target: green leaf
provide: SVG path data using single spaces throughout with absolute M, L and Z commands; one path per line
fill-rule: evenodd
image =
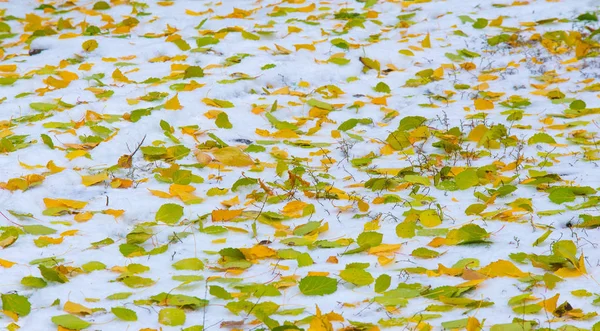
M 204 77 L 204 73 L 202 68 L 198 66 L 191 66 L 187 68 L 186 69 L 184 73 L 184 79 L 192 78 L 197 77 Z
M 572 102 L 571 102 L 569 106 L 570 109 L 577 110 L 581 110 L 585 109 L 587 105 L 586 104 L 584 101 L 580 100 L 576 100 Z
M 163 308 L 159 313 L 158 322 L 164 325 L 173 326 L 177 326 L 185 324 L 186 318 L 186 314 L 182 309 L 176 308 Z
M 87 328 L 92 324 L 75 316 L 68 314 L 63 315 L 53 316 L 51 319 L 53 323 L 59 326 L 69 329 L 75 330 L 79 330 Z
M 204 269 L 204 265 L 202 261 L 197 258 L 186 258 L 188 259 L 184 259 L 172 264 L 173 268 L 177 270 L 200 270 Z
M 152 285 L 155 283 L 152 279 L 133 275 L 130 275 L 120 279 L 122 283 L 131 288 L 136 288 L 147 287 Z
M 232 127 L 232 125 L 230 121 L 229 120 L 227 113 L 223 112 L 222 112 L 218 114 L 216 118 L 215 123 L 219 129 L 220 128 L 231 129 Z
M 391 91 L 390 87 L 385 83 L 384 82 L 380 82 L 375 86 L 374 90 L 377 92 L 384 93 L 390 93 Z
M 416 175 L 405 175 L 404 178 L 405 181 L 414 184 L 420 184 L 426 186 L 432 185 L 431 184 L 430 179 L 424 176 Z
M 365 286 L 370 284 L 374 282 L 374 279 L 371 274 L 363 269 L 353 268 L 349 268 L 340 271 L 340 278 L 357 286 Z
M 81 266 L 82 269 L 88 273 L 97 270 L 102 270 L 106 269 L 106 265 L 100 262 L 96 261 L 91 261 Z
M 3 311 L 9 311 L 14 313 L 21 317 L 26 316 L 30 313 L 31 309 L 31 305 L 27 298 L 23 296 L 16 294 L 1 294 L 2 307 Z
M 198 47 L 202 47 L 207 45 L 218 44 L 220 40 L 213 37 L 201 37 L 196 40 L 196 43 Z
M 553 189 L 550 194 L 549 198 L 552 202 L 557 204 L 561 204 L 565 202 L 570 202 L 574 201 L 576 197 L 572 189 L 565 187 L 559 187 L 561 188 Z
M 552 230 L 547 230 L 543 235 L 536 239 L 532 246 L 537 246 L 544 242 L 552 232 Z
M 50 228 L 43 225 L 25 225 L 24 224 L 23 229 L 26 233 L 34 235 L 47 235 L 56 233 L 56 230 Z
M 241 178 L 235 182 L 232 186 L 231 190 L 234 192 L 237 192 L 240 187 L 243 186 L 257 185 L 258 184 L 258 180 L 254 178 L 246 177 L 242 178 Z
M 484 18 L 478 18 L 474 23 L 472 26 L 477 29 L 481 29 L 485 28 L 488 24 L 488 20 Z
M 463 329 L 467 327 L 468 322 L 468 318 L 463 319 L 457 320 L 442 322 L 441 324 L 444 329 L 451 329 L 449 330 L 456 329 Z
M 383 234 L 377 232 L 367 231 L 369 232 L 364 232 L 359 235 L 357 239 L 357 244 L 362 248 L 368 248 L 377 246 L 381 244 L 383 238 Z
M 465 214 L 468 215 L 478 215 L 485 210 L 487 206 L 484 204 L 477 203 L 469 205 L 465 211 Z
M 415 257 L 427 259 L 434 258 L 438 257 L 440 254 L 436 251 L 424 247 L 420 247 L 412 251 L 411 255 Z
M 475 22 L 472 18 L 466 15 L 461 15 L 457 17 L 461 20 L 461 21 L 463 24 L 468 22 L 473 23 Z
M 391 283 L 391 276 L 390 276 L 386 274 L 382 274 L 376 279 L 374 288 L 375 292 L 380 293 L 382 293 L 386 291 L 389 287 Z
M 245 39 L 252 40 L 260 40 L 260 36 L 251 33 L 246 31 L 242 31 L 241 33 L 243 38 Z
M 528 139 L 528 145 L 540 143 L 555 144 L 556 142 L 549 134 L 545 133 L 537 133 L 532 136 L 532 137 Z
M 0 85 L 6 86 L 7 85 L 12 85 L 15 81 L 16 83 L 17 78 L 11 77 L 0 77 Z
M 523 305 L 515 306 L 513 307 L 513 311 L 518 314 L 534 314 L 538 312 L 543 308 L 541 305 L 535 304 L 529 304 L 527 305 Z
M 4 22 L 0 22 L 0 33 L 10 33 L 11 31 L 11 26 Z
M 513 323 L 501 324 L 492 325 L 490 329 L 490 331 L 528 331 L 532 330 L 532 322 L 517 322 Z
M 52 149 L 55 147 L 52 140 L 49 136 L 45 134 L 41 134 L 42 141 L 49 147 Z
M 293 234 L 297 236 L 303 236 L 308 234 L 316 230 L 321 226 L 321 222 L 313 221 L 311 221 L 297 227 L 293 230 Z
M 39 265 L 38 267 L 40 271 L 43 278 L 49 281 L 57 282 L 61 283 L 65 283 L 69 281 L 67 277 L 53 269 L 49 268 L 44 265 Z
M 297 256 L 296 259 L 298 263 L 298 267 L 302 267 L 309 266 L 314 264 L 314 262 L 312 258 L 309 254 L 305 252 L 306 253 L 302 253 Z
M 174 224 L 178 222 L 183 215 L 183 207 L 177 204 L 169 203 L 162 205 L 157 212 L 154 219 L 158 222 L 163 222 L 169 224 Z
M 93 10 L 105 10 L 110 9 L 110 5 L 106 2 L 104 1 L 99 1 L 95 3 L 93 7 Z
M 309 106 L 318 108 L 330 111 L 333 110 L 333 106 L 331 104 L 321 101 L 315 99 L 311 99 L 307 101 L 307 103 Z
M 31 103 L 30 106 L 32 109 L 43 112 L 54 110 L 58 108 L 58 105 L 49 103 Z
M 226 300 L 230 300 L 233 298 L 231 294 L 222 287 L 214 285 L 211 285 L 209 291 L 210 294 L 218 298 Z
M 345 50 L 348 50 L 350 46 L 348 42 L 341 38 L 335 38 L 331 40 L 332 45 Z
M 338 65 L 343 66 L 348 64 L 351 60 L 346 58 L 340 57 L 332 57 L 327 61 L 329 62 Z
M 26 276 L 22 278 L 21 283 L 23 286 L 34 288 L 43 288 L 47 286 L 47 282 L 43 279 L 38 277 L 28 276 Z
M 472 169 L 466 169 L 458 174 L 455 178 L 455 181 L 457 185 L 458 189 L 463 190 L 467 189 L 473 186 L 475 186 L 479 184 L 479 178 L 478 178 L 476 170 Z
M 314 295 L 320 295 L 320 296 L 334 293 L 337 289 L 337 282 L 335 279 L 323 276 L 309 276 L 302 278 L 299 284 L 299 288 L 301 292 L 305 295 L 313 296 Z
M 122 320 L 127 321 L 137 321 L 138 317 L 136 312 L 130 309 L 123 307 L 111 307 L 111 312 L 117 317 Z
M 110 295 L 106 297 L 106 299 L 111 300 L 123 300 L 128 298 L 134 293 L 130 292 L 119 292 Z
M 281 121 L 279 120 L 274 116 L 270 113 L 266 113 L 265 116 L 274 127 L 279 130 L 289 129 L 290 130 L 297 130 L 298 128 L 297 126 L 291 123 L 285 121 Z

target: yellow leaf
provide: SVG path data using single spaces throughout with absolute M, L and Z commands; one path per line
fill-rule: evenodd
M 539 305 L 543 307 L 546 311 L 551 313 L 555 311 L 557 307 L 557 304 L 560 294 L 558 293 L 552 297 L 548 299 L 542 300 L 543 301 L 536 303 Z
M 93 213 L 91 212 L 82 212 L 84 213 L 79 213 L 74 216 L 74 220 L 77 222 L 85 222 L 89 220 L 93 217 Z
M 72 160 L 76 158 L 89 155 L 87 151 L 85 150 L 75 150 L 68 153 L 67 153 L 65 157 L 70 160 Z
M 113 216 L 115 219 L 123 214 L 126 211 L 122 210 L 108 209 L 103 212 L 103 213 L 109 215 Z
M 236 194 L 236 196 L 230 199 L 222 201 L 221 202 L 222 205 L 229 208 L 235 205 L 240 204 L 240 201 L 238 196 Z
M 333 331 L 333 327 L 331 323 L 326 316 L 323 316 L 318 306 L 316 306 L 316 313 L 314 317 L 313 317 L 309 326 L 308 331 Z
M 0 259 L 0 266 L 4 267 L 5 268 L 10 268 L 17 263 L 9 261 L 8 260 Z
M 64 88 L 68 86 L 70 82 L 71 81 L 61 80 L 57 79 L 52 76 L 47 77 L 44 81 L 46 84 L 58 89 Z
M 92 314 L 92 310 L 91 309 L 79 304 L 69 301 L 67 301 L 63 307 L 64 311 L 73 314 L 83 315 L 87 315 Z
M 358 205 L 359 211 L 363 212 L 364 213 L 368 211 L 370 206 L 368 206 L 370 205 L 361 199 L 359 200 L 358 201 Z
M 292 52 L 284 47 L 277 44 L 275 44 L 276 49 L 281 53 L 284 54 L 291 54 Z
M 15 72 L 17 68 L 17 65 L 15 64 L 7 64 L 5 65 L 0 65 L 0 72 Z
M 148 189 L 152 195 L 162 198 L 171 198 L 174 197 L 170 194 L 159 190 L 156 190 Z
M 80 209 L 84 208 L 87 204 L 87 202 L 74 200 L 64 199 L 58 199 L 44 198 L 43 200 L 46 207 L 46 208 L 63 207 L 76 209 Z
M 278 253 L 276 251 L 266 246 L 262 245 L 256 245 L 251 248 L 240 248 L 240 249 L 247 260 L 255 260 L 274 256 Z
M 166 102 L 164 106 L 165 109 L 172 110 L 179 110 L 183 108 L 180 103 L 178 99 L 178 94 L 175 95 L 175 96 L 167 101 Z
M 113 79 L 118 82 L 128 83 L 131 82 L 120 70 L 119 68 L 118 68 L 113 71 L 112 76 Z
M 99 183 L 108 179 L 108 173 L 105 172 L 94 175 L 85 176 L 81 176 L 82 180 L 82 184 L 85 186 L 90 186 Z
M 315 51 L 316 49 L 314 45 L 310 44 L 294 44 L 294 46 L 296 50 L 297 51 L 301 49 L 305 49 L 311 51 Z
M 494 105 L 491 101 L 483 99 L 474 99 L 474 103 L 476 111 L 477 110 L 489 110 L 494 109 Z
M 19 315 L 13 311 L 3 310 L 2 312 L 6 315 L 12 319 L 13 319 L 13 321 L 17 322 L 19 318 Z
M 482 137 L 486 134 L 489 129 L 485 125 L 481 124 L 473 128 L 469 134 L 467 138 L 469 141 L 478 142 L 480 141 Z
M 426 36 L 421 42 L 421 46 L 424 48 L 431 48 L 430 34 L 428 32 Z
M 212 211 L 212 221 L 215 222 L 222 222 L 229 221 L 241 215 L 242 215 L 243 210 L 242 209 L 232 210 L 226 210 L 218 209 Z
M 474 317 L 469 317 L 467 323 L 466 331 L 477 331 L 481 330 L 481 325 L 479 321 Z
M 316 7 L 317 6 L 313 3 L 312 3 L 309 5 L 304 7 L 300 7 L 296 8 L 296 11 L 305 13 L 313 11 Z
M 198 203 L 202 202 L 201 198 L 191 193 L 197 189 L 190 185 L 172 184 L 169 189 L 169 193 L 180 198 L 183 202 L 187 204 Z
M 524 277 L 528 275 L 527 273 L 523 272 L 511 262 L 506 260 L 500 260 L 491 263 L 477 271 L 485 276 L 492 277 L 510 277 L 517 278 Z
M 491 21 L 490 20 L 489 26 L 494 27 L 498 27 L 502 25 L 503 21 L 503 16 L 499 16 L 499 17 Z
M 217 150 L 213 152 L 214 158 L 221 163 L 227 166 L 244 167 L 254 165 L 254 161 L 245 153 L 240 149 L 236 147 L 229 146 Z
M 47 236 L 39 236 L 37 240 L 41 241 L 42 242 L 46 242 L 50 244 L 59 244 L 63 242 L 64 238 L 62 237 L 54 238 Z
M 380 105 L 387 106 L 387 97 L 376 97 L 371 99 L 371 102 L 376 105 Z
M 82 45 L 82 49 L 87 52 L 90 52 L 94 50 L 98 47 L 98 43 L 97 41 L 92 39 L 92 40 L 85 41 Z
M 53 174 L 61 172 L 67 168 L 56 166 L 54 162 L 55 161 L 49 161 L 46 166 L 47 169 Z
M 294 200 L 285 205 L 282 210 L 282 214 L 283 214 L 289 217 L 294 217 L 294 218 L 302 216 L 301 212 L 308 204 L 304 202 L 296 200 Z
M 434 227 L 440 225 L 442 222 L 438 214 L 435 210 L 430 209 L 422 212 L 421 213 L 419 217 L 421 224 L 426 227 Z
M 288 34 L 302 32 L 303 30 L 303 29 L 293 26 L 288 26 Z
M 396 251 L 400 249 L 402 245 L 400 244 L 380 244 L 380 245 L 373 247 L 369 248 L 368 254 L 372 254 L 387 253 Z
M 62 237 L 69 236 L 73 236 L 77 233 L 78 233 L 79 230 L 68 230 L 63 232 L 59 235 Z
M 565 267 L 563 267 L 554 272 L 555 275 L 560 277 L 563 278 L 573 278 L 582 276 L 584 273 L 581 271 L 577 269 L 573 269 Z

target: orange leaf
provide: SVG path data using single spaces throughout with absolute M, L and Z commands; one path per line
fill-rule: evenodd
M 494 109 L 494 105 L 491 101 L 483 99 L 474 99 L 474 103 L 476 111 L 477 110 L 489 110 Z
M 229 221 L 241 215 L 243 211 L 242 209 L 232 210 L 226 210 L 218 209 L 212 211 L 212 221 L 215 222 L 222 222 Z

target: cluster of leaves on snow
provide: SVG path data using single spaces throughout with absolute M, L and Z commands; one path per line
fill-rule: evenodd
M 501 15 L 483 17 L 445 12 L 432 20 L 430 10 L 447 2 L 369 0 L 317 2 L 306 0 L 240 2 L 245 8 L 223 9 L 228 3 L 187 2 L 197 8 L 182 8 L 177 1 L 111 1 L 34 2 L 23 16 L 13 16 L 10 4 L 0 11 L 0 154 L 12 171 L 0 177 L 0 188 L 15 199 L 27 200 L 31 210 L 4 209 L 0 231 L 0 267 L 3 317 L 0 323 L 12 331 L 26 325 L 39 311 L 51 311 L 47 323 L 61 330 L 127 329 L 127 322 L 151 331 L 170 326 L 189 331 L 208 329 L 211 316 L 224 316 L 216 321 L 221 328 L 288 330 L 378 330 L 382 328 L 496 330 L 590 330 L 600 330 L 595 310 L 579 308 L 600 306 L 600 288 L 591 271 L 600 221 L 598 189 L 565 169 L 593 169 L 600 158 L 597 116 L 600 110 L 589 103 L 600 89 L 593 72 L 599 68 L 598 15 L 592 11 L 529 22 L 525 12 L 540 1 L 517 1 L 507 4 L 482 3 L 482 7 Z M 74 303 L 66 291 L 79 278 L 121 287 L 123 291 Z M 342 72 L 343 79 L 326 77 L 320 82 L 284 77 L 298 59 L 310 59 L 304 71 Z M 130 55 L 120 55 L 118 44 L 147 39 L 168 50 L 146 60 L 137 55 L 135 46 L 123 47 Z M 124 190 L 152 209 L 150 218 L 136 214 L 108 197 Z M 46 57 L 53 49 L 35 48 L 37 38 L 78 45 L 76 52 Z M 54 195 L 55 177 L 70 172 L 81 178 L 68 194 Z M 491 297 L 485 294 L 500 278 L 511 279 L 510 297 Z M 65 289 L 46 306 L 32 304 L 32 297 L 52 288 Z M 86 225 L 127 227 L 122 237 L 108 230 L 96 241 Z M 160 20 L 173 11 L 197 22 L 192 29 Z M 73 262 L 74 252 L 104 256 L 102 261 Z M 138 139 L 123 147 L 121 131 L 138 129 Z M 38 165 L 20 161 L 29 153 L 51 156 Z M 243 92 L 221 100 L 215 92 L 238 87 Z M 479 264 L 489 250 L 507 252 L 503 257 Z M 568 282 L 581 282 L 590 285 L 566 292 Z M 20 99 L 26 100 L 29 108 L 13 111 Z M 533 233 L 534 240 L 522 240 L 515 234 Z M 27 248 L 30 259 L 12 258 Z M 237 129 L 252 135 L 235 139 Z M 171 124 L 179 112 L 187 120 Z M 36 192 L 46 189 L 49 195 L 40 199 Z M 328 302 L 331 312 L 320 311 Z

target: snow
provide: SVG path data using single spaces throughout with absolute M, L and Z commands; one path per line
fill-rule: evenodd
M 16 322 L 23 330 L 55 330 L 51 317 L 62 314 L 66 300 L 103 310 L 81 318 L 92 323 L 90 330 L 139 330 L 144 328 L 178 330 L 196 325 L 217 329 L 223 321 L 244 321 L 243 330 L 262 326 L 251 313 L 234 314 L 224 306 L 229 302 L 206 293 L 208 285 L 220 285 L 232 293 L 240 292 L 230 284 L 204 281 L 183 286 L 171 276 L 193 274 L 208 277 L 241 278 L 242 284 L 270 284 L 288 276 L 305 277 L 310 272 L 325 272 L 340 282 L 334 295 L 304 296 L 296 285 L 280 289 L 282 296 L 247 298 L 254 303 L 272 301 L 282 309 L 306 308 L 300 316 L 269 316 L 281 323 L 315 315 L 315 304 L 324 313 L 335 311 L 346 321 L 332 323 L 337 330 L 353 321 L 376 324 L 391 318 L 415 318 L 404 326 L 389 329 L 416 329 L 419 314 L 440 301 L 419 297 L 409 300 L 408 306 L 389 311 L 371 300 L 377 296 L 372 285 L 356 287 L 338 276 L 348 263 L 366 262 L 374 279 L 383 273 L 392 276 L 391 290 L 403 283 L 420 283 L 425 287 L 454 286 L 467 281 L 460 277 L 407 273 L 403 268 L 421 267 L 436 271 L 440 264 L 448 268 L 463 258 L 478 258 L 480 268 L 499 260 L 509 260 L 524 272 L 542 276 L 546 271 L 527 261 L 524 265 L 511 260 L 510 253 L 552 254 L 552 242 L 571 239 L 585 257 L 587 274 L 557 283 L 551 290 L 542 282 L 525 291 L 528 284 L 509 277 L 489 278 L 461 297 L 495 302 L 493 306 L 473 309 L 454 308 L 427 322 L 437 331 L 443 322 L 475 316 L 485 329 L 520 318 L 539 321 L 541 327 L 574 326 L 589 330 L 599 319 L 553 318 L 550 313 L 518 315 L 507 303 L 510 298 L 528 291 L 540 300 L 560 294 L 559 305 L 565 301 L 587 313 L 598 310 L 592 303 L 600 294 L 597 229 L 568 228 L 567 222 L 579 222 L 579 214 L 597 214 L 597 206 L 575 211 L 549 201 L 547 192 L 519 183 L 528 178 L 528 169 L 520 169 L 515 192 L 491 202 L 485 211 L 501 210 L 517 198 L 530 198 L 535 212 L 510 221 L 465 214 L 466 207 L 479 202 L 473 192 L 487 193 L 494 183 L 453 191 L 422 187 L 418 193 L 434 199 L 416 209 L 441 208 L 445 216 L 439 228 L 458 229 L 465 224 L 476 223 L 490 233 L 489 244 L 429 247 L 434 236 L 397 237 L 396 228 L 411 204 L 375 204 L 372 199 L 394 193 L 409 202 L 411 188 L 389 192 L 370 191 L 361 184 L 377 175 L 351 165 L 350 160 L 376 154 L 368 169 L 403 168 L 421 164 L 416 148 L 381 155 L 387 137 L 405 116 L 424 116 L 431 131 L 461 127 L 466 136 L 477 123 L 510 125 L 499 103 L 514 94 L 531 99 L 522 120 L 512 123 L 532 128 L 510 128 L 510 134 L 526 142 L 521 152 L 531 169 L 560 175 L 565 182 L 556 185 L 600 187 L 597 164 L 584 158 L 582 145 L 566 140 L 575 129 L 598 133 L 595 114 L 573 119 L 554 118 L 554 125 L 581 120 L 589 123 L 563 130 L 550 130 L 542 120 L 569 108 L 569 102 L 554 103 L 543 95 L 533 95 L 535 77 L 554 69 L 565 82 L 550 84 L 545 90 L 559 88 L 569 98 L 584 100 L 591 109 L 599 104 L 596 92 L 582 92 L 586 78 L 595 76 L 594 57 L 569 64 L 560 63 L 574 57 L 574 53 L 552 54 L 538 44 L 516 49 L 489 46 L 485 39 L 502 33 L 500 27 L 473 28 L 471 23 L 461 23 L 460 15 L 491 20 L 503 15 L 502 26 L 519 28 L 525 41 L 536 33 L 560 30 L 586 31 L 576 16 L 599 10 L 597 1 L 531 1 L 520 7 L 509 1 L 496 1 L 510 6 L 499 9 L 487 1 L 379 1 L 368 9 L 358 1 L 319 1 L 312 12 L 291 12 L 284 16 L 268 16 L 277 7 L 306 7 L 312 1 L 261 1 L 231 0 L 219 2 L 177 0 L 166 6 L 148 2 L 148 16 L 136 16 L 140 22 L 125 39 L 109 34 L 59 39 L 61 33 L 82 31 L 78 28 L 34 39 L 29 48 L 45 51 L 29 57 L 26 44 L 6 45 L 18 41 L 25 22 L 5 21 L 17 35 L 3 41 L 5 55 L 0 65 L 16 64 L 18 76 L 80 56 L 94 67 L 85 72 L 75 63 L 59 69 L 76 73 L 79 77 L 64 88 L 41 93 L 47 74 L 34 74 L 0 90 L 7 99 L 0 106 L 0 136 L 7 129 L 36 141 L 25 148 L 0 155 L 0 182 L 34 173 L 42 174 L 50 160 L 66 170 L 46 176 L 42 184 L 23 191 L 0 189 L 0 226 L 43 224 L 58 231 L 51 238 L 69 230 L 78 230 L 59 244 L 37 247 L 32 234 L 22 234 L 15 243 L 0 250 L 0 259 L 17 263 L 10 268 L 0 267 L 0 294 L 17 293 L 28 298 L 33 311 L 14 322 L 7 314 L 0 317 L 2 328 Z M 277 176 L 274 148 L 288 152 L 289 169 L 303 165 L 337 188 L 359 196 L 371 206 L 367 217 L 353 218 L 361 212 L 352 200 L 311 199 L 298 189 L 294 198 L 315 205 L 315 214 L 283 221 L 291 229 L 314 220 L 330 226 L 317 239 L 356 238 L 378 214 L 384 244 L 402 244 L 390 263 L 382 266 L 374 254 L 342 255 L 349 247 L 326 249 L 283 245 L 274 227 L 258 222 L 256 238 L 252 235 L 253 218 L 240 222 L 213 223 L 210 215 L 200 221 L 205 225 L 235 226 L 249 231 L 212 235 L 200 232 L 198 223 L 189 222 L 223 207 L 222 202 L 238 196 L 241 203 L 231 209 L 261 210 L 262 203 L 246 197 L 260 186 L 244 187 L 222 196 L 206 196 L 209 188 L 230 188 L 241 177 L 259 178 L 279 195 L 288 174 Z M 150 190 L 169 192 L 169 184 L 155 180 L 153 169 L 170 167 L 166 161 L 145 161 L 140 150 L 133 158 L 134 170 L 118 169 L 110 172 L 111 178 L 130 178 L 138 182 L 132 188 L 112 188 L 109 181 L 85 187 L 80 178 L 107 170 L 144 140 L 143 146 L 174 146 L 159 124 L 164 119 L 175 129 L 173 135 L 192 152 L 176 163 L 183 165 L 198 163 L 193 153 L 211 132 L 231 146 L 247 147 L 235 139 L 275 142 L 264 151 L 249 154 L 264 165 L 264 171 L 241 167 L 183 167 L 205 181 L 191 184 L 204 202 L 186 205 L 177 198 L 164 199 L 151 194 Z M 95 134 L 88 126 L 76 127 L 76 135 L 44 127 L 45 122 L 80 122 L 88 111 L 119 117 L 117 122 L 98 122 L 117 134 L 88 151 L 90 156 L 69 160 L 64 149 L 46 147 L 39 135 L 48 133 L 57 147 L 81 143 L 79 136 Z M 300 268 L 295 260 L 261 259 L 239 275 L 217 269 L 221 248 L 251 248 L 265 239 L 272 250 L 291 248 L 310 254 L 315 264 Z M 160 306 L 135 304 L 161 292 L 184 294 L 211 301 L 206 308 L 186 310 L 186 324 L 174 327 L 158 324 Z M 45 288 L 33 289 L 20 284 L 24 276 L 42 277 L 32 260 L 52 257 L 64 259 L 60 264 L 77 268 L 90 261 L 104 262 L 107 269 L 68 275 L 69 283 L 48 282 Z M 164 38 L 144 38 L 145 33 L 164 33 L 170 25 L 194 49 L 202 33 L 234 27 L 259 35 L 260 40 L 245 39 L 239 32 L 230 32 L 207 52 L 183 51 Z M 413 88 L 403 86 L 420 71 L 454 63 L 445 55 L 465 48 L 482 56 L 471 60 L 478 67 L 471 71 L 445 69 L 443 79 Z M 1 11 L 22 18 L 32 12 L 54 23 L 61 17 L 98 26 L 108 23 L 101 17 L 74 10 L 55 15 L 35 9 L 41 1 L 12 1 L 0 3 Z M 484 121 L 467 119 L 478 112 L 473 105 L 479 76 L 487 70 L 507 67 L 511 62 L 520 64 L 515 70 L 490 72 L 500 77 L 483 90 L 503 93 Z M 168 250 L 163 254 L 127 258 L 119 250 L 129 232 L 145 223 L 155 235 L 142 246 L 148 250 L 168 243 Z M 70 199 L 88 202 L 83 211 L 97 211 L 89 221 L 76 222 L 73 215 L 45 216 L 44 198 Z M 508 164 L 516 160 L 516 147 L 502 147 L 469 163 L 462 157 L 432 166 L 481 167 L 499 161 Z M 265 117 L 275 100 L 280 108 L 272 114 L 280 121 L 302 123 L 300 139 L 261 137 L 256 130 L 277 131 Z M 189 92 L 169 89 L 172 84 L 189 83 L 191 79 L 169 78 L 174 63 L 203 66 L 205 77 L 192 79 L 205 86 Z M 52 117 L 7 128 L 3 121 L 40 113 L 30 108 L 32 102 L 56 103 L 59 99 L 75 107 L 49 111 Z M 156 281 L 151 287 L 131 288 L 116 280 L 122 273 L 112 267 L 140 263 L 151 269 L 138 275 Z M 227 100 L 236 106 L 217 110 L 226 112 L 233 129 L 218 128 L 204 113 L 216 108 L 201 102 L 205 98 Z M 360 13 L 378 11 L 378 17 L 338 35 L 346 21 L 333 19 L 333 14 L 343 9 Z M 307 102 L 311 98 L 338 105 L 316 134 L 305 134 L 317 123 Z M 166 202 L 184 205 L 182 224 L 153 223 L 157 209 Z M 177 95 L 182 110 L 158 109 L 134 123 L 121 117 L 137 109 L 158 106 Z M 371 118 L 374 124 L 357 126 L 349 132 L 363 137 L 360 142 L 344 133 L 334 139 L 331 131 L 350 118 Z M 336 161 L 325 172 L 319 148 L 300 148 L 284 142 L 298 140 L 328 144 L 329 157 Z M 132 6 L 126 1 L 111 1 L 111 9 L 100 11 L 118 23 L 131 15 Z M 203 271 L 178 271 L 171 266 L 175 261 L 196 256 L 206 264 Z M 84 78 L 104 72 L 103 84 L 115 94 L 100 100 L 88 88 L 97 84 Z M 109 311 L 119 305 L 136 311 L 139 320 L 132 322 L 120 321 Z M 380 61 L 381 70 L 399 68 L 381 76 L 373 70 L 364 71 L 360 56 Z M 385 96 L 372 88 L 382 81 L 391 87 L 386 106 L 373 104 L 371 98 Z M 560 145 L 526 143 L 536 132 L 548 132 Z M 443 253 L 436 259 L 418 259 L 409 254 L 421 246 Z M 397 51 L 420 44 L 429 33 L 432 46 L 407 57 Z M 170 93 L 163 101 L 128 102 L 154 91 Z M 315 90 L 331 84 L 345 92 L 329 100 Z M 118 61 L 135 64 L 118 68 L 132 83 L 117 82 L 111 77 Z M 430 145 L 438 140 L 433 136 L 423 144 L 423 155 L 444 154 L 443 150 Z M 236 9 L 255 10 L 248 18 L 216 18 Z M 396 16 L 413 12 L 415 24 L 402 29 Z M 523 24 L 553 17 L 567 20 L 528 28 Z M 238 64 L 221 67 L 226 59 L 241 53 L 251 54 Z M 190 125 L 199 125 L 198 142 L 178 128 Z M 350 64 L 318 63 L 342 52 Z M 531 246 L 548 225 L 554 232 L 539 246 Z M 335 37 L 359 46 L 344 50 L 331 45 Z M 116 243 L 92 250 L 91 243 L 111 237 Z M 242 73 L 254 78 L 229 84 L 219 83 Z M 133 292 L 127 299 L 109 301 L 106 297 L 117 292 Z M 172 57 L 185 54 L 183 61 L 149 62 L 160 56 Z M 263 211 L 281 212 L 287 202 L 265 205 Z M 98 41 L 98 48 L 88 53 L 80 45 L 91 39 Z M 433 95 L 447 95 L 444 91 L 455 91 L 449 102 L 431 100 Z M 268 94 L 285 87 L 304 96 Z M 34 218 L 16 219 L 8 210 L 34 214 Z M 595 296 L 578 298 L 570 292 L 584 288 Z M 311 15 L 319 16 L 316 26 L 298 22 Z M 295 50 L 294 44 L 313 44 L 316 51 Z M 108 209 L 125 210 L 119 218 L 99 212 Z M 276 54 L 275 43 L 291 51 L 288 55 Z M 557 215 L 539 216 L 539 211 L 562 209 Z M 201 12 L 210 9 L 215 12 L 193 17 L 185 9 Z M 140 83 L 150 77 L 165 78 L 158 84 Z M 92 9 L 94 2 L 77 1 L 77 7 Z M 473 142 L 464 142 L 471 150 L 487 150 Z M 391 109 L 400 113 L 389 122 L 384 118 Z M 253 114 L 254 105 L 264 105 L 266 112 Z M 454 84 L 470 84 L 470 90 L 456 90 Z M 345 157 L 340 144 L 353 142 Z M 567 206 L 586 202 L 590 197 L 579 197 Z M 366 104 L 358 109 L 349 108 L 356 100 Z M 173 233 L 190 232 L 190 236 L 172 238 Z M 29 170 L 18 163 L 44 166 Z M 287 33 L 291 25 L 301 28 L 301 32 Z M 368 41 L 373 34 L 381 34 L 377 43 Z M 331 255 L 338 257 L 338 264 L 326 262 Z M 510 177 L 517 173 L 508 170 L 498 175 Z M 272 35 L 257 34 L 260 30 L 274 31 Z M 468 38 L 453 34 L 459 28 Z M 267 64 L 275 64 L 275 68 L 260 70 Z M 421 107 L 432 102 L 440 108 Z M 552 165 L 538 165 L 546 158 Z M 302 179 L 313 182 L 308 172 Z M 201 29 L 194 28 L 207 17 Z M 15 98 L 26 91 L 34 94 Z M 261 30 L 256 25 L 273 25 Z M 308 322 L 297 326 L 309 329 Z M 110 63 L 102 58 L 118 58 Z M 597 29 L 597 22 L 586 22 Z

